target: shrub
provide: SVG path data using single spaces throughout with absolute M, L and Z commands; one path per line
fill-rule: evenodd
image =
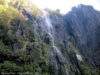
M 5 55 L 11 55 L 12 52 L 9 47 L 5 46 L 3 42 L 1 40 L 0 43 L 0 54 Z
M 22 68 L 16 64 L 10 61 L 6 61 L 2 64 L 0 64 L 0 71 L 3 72 L 17 72 L 15 71 L 20 72 L 22 71 Z
M 81 62 L 80 67 L 82 71 L 83 75 L 99 75 L 99 70 L 95 68 L 94 69 L 91 65 L 87 64 L 89 63 Z
M 20 50 L 18 50 L 16 51 L 12 54 L 19 57 L 18 60 L 21 61 L 28 61 L 29 60 L 29 56 L 28 56 L 26 51 Z
M 7 3 L 7 1 L 5 0 L 0 0 L 0 5 L 6 5 Z
M 5 8 L 6 7 L 0 6 L 0 12 L 2 12 Z
M 34 16 L 40 13 L 40 9 L 35 5 L 32 5 L 32 12 L 33 16 Z
M 9 7 L 7 8 L 1 12 L 0 13 L 0 26 L 3 26 L 4 27 L 9 25 L 10 21 L 18 15 L 18 11 L 12 7 Z

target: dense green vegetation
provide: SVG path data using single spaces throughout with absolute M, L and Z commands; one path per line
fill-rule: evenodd
M 7 1 L 5 0 L 0 0 L 0 5 L 6 5 L 7 3 Z
M 15 2 L 12 2 L 8 4 L 7 3 L 8 7 L 5 7 L 6 1 L 4 0 L 0 0 L 0 4 L 3 6 L 0 6 L 0 72 L 28 72 L 38 75 L 36 74 L 40 74 L 41 72 L 45 75 L 48 75 L 48 68 L 49 70 L 48 61 L 48 57 L 49 53 L 47 49 L 48 49 L 48 45 L 47 45 L 44 43 L 40 43 L 38 39 L 40 39 L 34 32 L 34 28 L 29 22 L 25 20 L 25 16 L 22 13 L 22 11 L 26 5 L 24 3 L 16 6 L 15 7 L 16 1 L 18 1 L 20 4 L 20 1 L 24 1 L 22 0 L 14 0 Z M 34 4 L 32 7 L 32 13 L 34 17 L 37 14 L 38 10 L 40 11 Z
M 30 75 L 53 75 L 56 73 L 55 70 L 55 64 L 49 63 L 53 60 L 50 61 L 50 55 L 52 51 L 49 50 L 53 49 L 51 47 L 52 42 L 49 35 L 43 32 L 42 31 L 40 25 L 42 23 L 39 23 L 40 19 L 39 20 L 36 16 L 42 11 L 37 7 L 35 5 L 23 0 L 13 0 L 9 3 L 8 4 L 6 0 L 0 0 L 0 72 L 12 72 L 16 74 L 16 73 L 20 72 L 22 73 L 29 72 Z M 62 63 L 61 64 L 59 55 L 55 52 L 54 58 L 54 61 L 58 61 L 59 65 L 63 65 L 64 66 L 60 66 L 59 75 L 66 75 L 66 70 L 64 67 L 66 64 L 68 69 L 74 75 L 99 75 L 99 70 L 91 65 L 83 59 L 83 61 L 81 61 L 77 60 L 76 54 L 81 54 L 80 50 L 78 50 L 71 42 L 73 41 L 64 41 L 65 42 L 63 45 L 63 42 L 61 44 L 57 44 L 61 50 L 63 54 L 66 58 L 68 63 Z M 51 15 L 51 17 L 58 19 L 59 13 L 60 15 L 59 10 L 55 11 L 54 11 L 47 9 L 46 9 Z M 64 29 L 66 28 L 62 27 L 62 24 L 57 24 L 56 26 L 55 24 L 55 29 L 65 30 Z M 39 25 L 38 26 L 37 33 L 36 30 L 35 25 Z M 27 15 L 25 12 L 29 12 Z M 68 44 L 69 42 L 71 44 Z M 35 24 L 34 26 L 32 25 Z M 66 46 L 67 43 L 68 45 Z M 24 10 L 24 13 L 23 12 Z M 37 24 L 36 23 L 37 21 Z
M 70 60 L 70 64 L 67 65 L 71 67 L 74 69 L 72 69 L 73 75 L 75 74 L 76 75 L 99 75 L 100 72 L 99 69 L 98 69 L 94 67 L 86 61 L 84 59 L 81 61 L 78 60 L 76 56 L 76 54 L 78 54 L 82 55 L 80 51 L 76 49 L 76 47 L 71 43 L 70 43 L 67 50 L 69 51 L 66 53 L 67 58 L 71 58 L 68 60 Z M 75 70 L 74 68 L 77 67 L 81 70 L 80 71 L 79 73 L 76 68 Z M 76 65 L 75 66 L 75 64 L 76 64 Z
M 31 3 L 29 2 L 31 1 L 23 0 L 13 0 L 8 4 L 11 5 L 15 8 L 16 8 L 21 11 L 23 11 L 23 9 L 31 8 L 30 9 L 30 10 L 33 16 L 34 16 L 40 13 L 40 9 L 35 5 Z
M 80 65 L 81 70 L 83 75 L 99 75 L 99 70 L 95 68 L 94 68 L 89 64 L 85 62 L 81 62 Z

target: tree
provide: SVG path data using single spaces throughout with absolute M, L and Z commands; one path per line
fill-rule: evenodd
M 7 3 L 7 1 L 5 0 L 0 0 L 0 5 L 6 5 Z

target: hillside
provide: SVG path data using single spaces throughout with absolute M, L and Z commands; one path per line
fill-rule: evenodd
M 100 73 L 100 50 L 99 52 L 100 46 L 100 32 L 99 34 L 100 28 L 100 11 L 96 11 L 92 6 L 84 5 L 80 5 L 77 7 L 73 7 L 71 11 L 65 15 L 63 15 L 57 10 L 58 11 L 53 11 L 49 9 L 41 10 L 35 5 L 30 3 L 25 0 L 11 0 L 11 2 L 7 2 L 6 0 L 0 0 L 0 69 L 1 75 L 4 75 L 4 73 L 9 73 L 9 75 L 12 73 L 15 75 L 20 75 L 22 72 L 22 75 L 26 74 L 29 75 L 99 75 Z

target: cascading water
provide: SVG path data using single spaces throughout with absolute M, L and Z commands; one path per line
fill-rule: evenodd
M 45 21 L 48 31 L 49 32 L 47 32 L 50 37 L 52 40 L 52 46 L 56 52 L 56 53 L 59 57 L 60 58 L 63 60 L 61 61 L 65 60 L 65 59 L 60 51 L 57 47 L 57 45 L 56 47 L 54 42 L 55 40 L 53 36 L 54 30 L 53 32 L 53 27 L 50 20 L 48 12 L 44 11 L 44 17 Z
M 50 37 L 51 38 L 52 46 L 53 50 L 52 48 L 53 58 L 54 56 L 55 60 L 56 74 L 54 75 L 58 75 L 60 64 L 59 66 L 59 62 L 61 65 L 61 63 L 65 63 L 66 61 L 65 57 L 63 56 L 61 52 L 57 47 L 57 45 L 56 47 L 54 40 L 55 42 L 55 39 L 53 35 L 54 31 L 53 26 L 49 17 L 49 13 L 45 11 L 43 11 L 43 16 L 45 23 L 45 24 L 47 28 L 47 33 Z M 67 66 L 64 66 L 64 67 L 66 71 L 66 75 L 69 75 L 67 68 Z

